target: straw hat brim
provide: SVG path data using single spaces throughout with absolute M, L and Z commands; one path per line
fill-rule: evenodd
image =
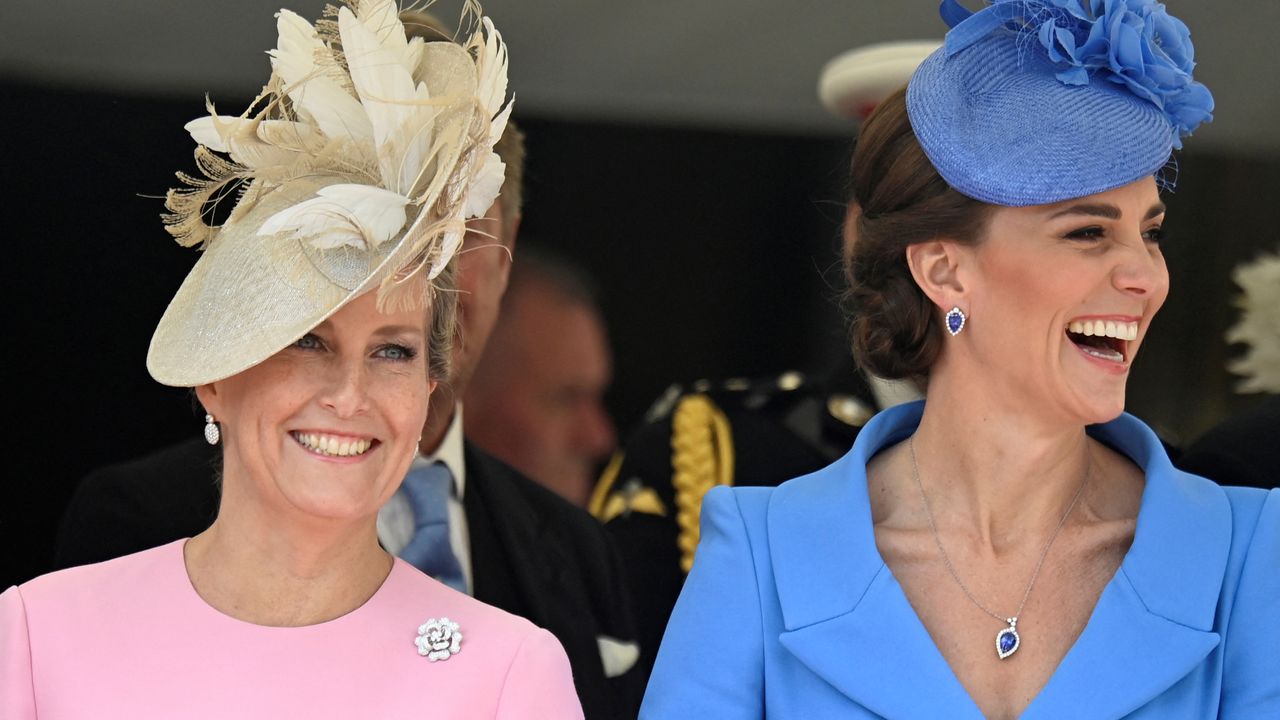
M 266 217 L 311 197 L 324 186 L 345 181 L 339 177 L 296 180 L 264 195 L 243 217 L 225 227 L 207 247 L 171 301 L 152 336 L 146 365 L 153 378 L 166 386 L 193 387 L 219 381 L 254 366 L 302 337 L 358 296 L 373 289 L 404 260 L 395 253 L 404 236 L 374 252 L 345 248 L 317 251 L 292 238 L 263 238 L 256 233 Z M 317 262 L 320 252 L 326 253 L 322 263 Z

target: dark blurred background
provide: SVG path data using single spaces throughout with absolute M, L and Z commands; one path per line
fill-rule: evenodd
M 608 406 L 623 434 L 670 382 L 768 374 L 791 368 L 821 372 L 845 351 L 837 249 L 852 128 L 822 111 L 814 89 L 822 63 L 844 50 L 871 42 L 942 36 L 933 0 L 810 0 L 786 4 L 721 0 L 635 4 L 565 0 L 553 4 L 491 0 L 484 5 L 510 44 L 517 119 L 528 134 L 527 201 L 521 237 L 575 259 L 597 279 L 617 366 Z M 270 73 L 264 51 L 274 44 L 273 2 L 226 0 L 216 3 L 72 2 L 6 5 L 0 55 L 7 231 L 11 288 L 5 415 L 18 465 L 10 467 L 0 495 L 0 588 L 47 571 L 60 514 L 77 481 L 92 467 L 137 456 L 202 431 L 188 391 L 155 385 L 143 366 L 150 333 L 196 255 L 171 241 L 157 218 L 175 170 L 192 170 L 192 143 L 181 125 L 202 113 L 206 90 L 224 113 L 238 114 Z M 1280 23 L 1280 4 L 1265 0 L 1218 4 L 1173 0 L 1170 9 L 1192 27 L 1202 79 L 1218 97 L 1217 119 L 1188 141 L 1166 227 L 1173 292 L 1142 352 L 1130 383 L 1130 408 L 1178 446 L 1261 398 L 1234 394 L 1224 363 L 1239 352 L 1222 339 L 1237 318 L 1229 272 L 1236 264 L 1280 243 L 1275 207 L 1280 194 L 1280 62 L 1270 41 Z M 288 3 L 305 17 L 318 17 L 322 0 Z M 440 2 L 433 12 L 452 19 L 460 2 Z

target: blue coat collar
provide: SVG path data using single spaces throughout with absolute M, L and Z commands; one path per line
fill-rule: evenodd
M 782 485 L 772 494 L 767 517 L 769 544 L 785 631 L 779 640 L 800 661 L 858 703 L 884 717 L 935 716 L 942 707 L 955 719 L 982 716 L 941 655 L 876 549 L 865 476 L 866 463 L 881 449 L 904 439 L 918 427 L 924 403 L 914 403 L 884 411 L 864 426 L 850 452 L 829 467 Z M 1229 503 L 1220 489 L 1174 469 L 1155 434 L 1127 413 L 1114 421 L 1088 429 L 1091 435 L 1126 455 L 1146 471 L 1147 478 L 1133 543 L 1116 575 L 1105 588 L 1085 630 L 1023 717 L 1057 717 L 1068 706 L 1077 717 L 1121 717 L 1165 690 L 1197 665 L 1220 642 L 1212 627 L 1230 543 L 1231 523 Z

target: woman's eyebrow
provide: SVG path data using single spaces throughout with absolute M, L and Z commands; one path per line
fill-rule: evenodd
M 1055 212 L 1048 219 L 1053 219 L 1070 215 L 1083 215 L 1101 217 L 1113 220 L 1119 220 L 1122 216 L 1122 212 L 1116 205 L 1100 204 L 1076 204 Z M 1166 204 L 1157 201 L 1147 212 L 1143 220 L 1149 220 L 1166 212 Z
M 1122 217 L 1122 212 L 1118 207 L 1108 204 L 1076 204 L 1055 212 L 1051 214 L 1049 219 L 1054 219 L 1065 216 L 1072 215 L 1082 215 L 1102 217 L 1108 219 L 1117 220 Z
M 377 328 L 374 334 L 383 336 L 396 335 L 405 335 L 422 336 L 424 333 L 421 328 L 410 325 L 389 325 Z

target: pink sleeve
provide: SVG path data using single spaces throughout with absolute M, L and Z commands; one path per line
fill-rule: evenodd
M 539 629 L 526 637 L 508 670 L 496 716 L 497 720 L 526 720 L 530 718 L 553 720 L 582 720 L 583 713 L 573 682 L 572 672 L 565 652 L 555 637 L 545 630 Z
M 0 718 L 7 720 L 32 720 L 36 718 L 30 647 L 25 607 L 18 588 L 12 587 L 0 595 Z

